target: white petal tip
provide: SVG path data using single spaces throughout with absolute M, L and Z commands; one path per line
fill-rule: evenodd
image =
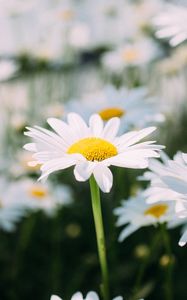
M 55 295 L 52 295 L 50 299 L 51 300 L 62 300 L 59 296 Z
M 179 246 L 181 247 L 185 246 L 186 243 L 182 242 L 179 242 Z

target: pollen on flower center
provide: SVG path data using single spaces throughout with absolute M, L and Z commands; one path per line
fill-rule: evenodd
M 123 116 L 125 114 L 125 110 L 122 109 L 117 107 L 112 107 L 104 109 L 97 113 L 101 116 L 100 117 L 105 121 L 109 121 L 108 120 L 114 117 L 119 117 L 119 118 Z
M 29 190 L 29 194 L 33 197 L 41 199 L 47 196 L 48 192 L 49 191 L 45 190 L 47 189 L 41 186 L 32 186 Z
M 151 207 L 147 209 L 144 213 L 144 215 L 151 215 L 155 217 L 155 218 L 159 218 L 164 215 L 167 211 L 168 209 L 168 205 L 164 204 L 159 204 L 157 205 L 151 206 Z
M 69 154 L 73 154 L 78 153 L 83 155 L 87 160 L 92 161 L 102 161 L 113 156 L 117 155 L 117 149 L 114 145 L 107 141 L 100 138 L 92 137 L 90 138 L 86 138 L 82 139 L 70 146 L 70 147 L 67 152 Z

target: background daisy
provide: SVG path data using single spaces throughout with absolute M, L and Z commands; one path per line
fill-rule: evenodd
M 172 220 L 176 219 L 175 210 L 175 205 L 174 201 L 166 202 L 158 202 L 155 204 L 148 204 L 145 197 L 141 191 L 135 197 L 131 197 L 130 199 L 122 201 L 122 205 L 114 210 L 114 214 L 118 217 L 116 225 L 119 226 L 127 225 L 121 232 L 119 236 L 119 241 L 122 241 L 141 227 L 153 225 L 157 226 L 157 225 L 162 223 L 166 223 Z

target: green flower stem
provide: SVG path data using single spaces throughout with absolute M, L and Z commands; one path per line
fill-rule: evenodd
M 99 188 L 93 176 L 91 176 L 90 179 L 90 186 L 92 203 L 92 207 L 94 219 L 96 234 L 97 240 L 97 244 L 99 257 L 102 275 L 102 279 L 101 290 L 104 300 L 109 300 L 109 283 L 108 272 L 106 254 L 105 240 L 104 233 L 102 215 L 101 207 L 100 196 Z
M 135 300 L 141 297 L 142 296 L 138 294 L 141 292 L 142 279 L 143 280 L 145 273 L 147 269 L 154 260 L 157 254 L 158 250 L 159 246 L 160 248 L 160 243 L 159 243 L 161 236 L 160 231 L 157 231 L 157 232 L 154 236 L 151 242 L 150 249 L 149 247 L 150 254 L 146 256 L 142 262 L 142 263 L 138 272 L 137 271 L 137 276 L 135 286 L 133 291 L 133 295 L 132 300 Z

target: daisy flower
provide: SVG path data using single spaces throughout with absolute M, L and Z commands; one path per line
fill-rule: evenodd
M 90 291 L 86 296 L 86 298 L 83 298 L 83 296 L 81 292 L 78 292 L 74 294 L 71 298 L 71 300 L 99 300 L 99 296 L 97 295 L 98 294 L 92 291 Z M 61 300 L 63 299 L 55 295 L 52 295 L 50 299 L 51 300 Z M 114 298 L 112 299 L 114 300 L 123 300 L 123 297 L 119 296 Z
M 101 90 L 93 94 L 89 94 L 84 97 L 81 105 L 80 101 L 76 100 L 70 101 L 67 106 L 67 109 L 71 110 L 76 111 L 81 115 L 87 119 L 91 114 L 95 113 L 99 114 L 103 121 L 107 121 L 114 117 L 119 117 L 121 121 L 121 129 L 123 132 L 131 128 L 142 128 L 147 125 L 156 122 L 160 122 L 164 120 L 164 117 L 159 111 L 158 103 L 155 98 L 149 95 L 149 91 L 145 86 L 131 89 L 124 88 L 116 89 L 113 85 L 108 85 Z M 85 109 L 83 112 L 82 108 L 84 104 Z M 141 115 L 141 118 L 138 117 Z
M 87 23 L 77 21 L 76 24 L 73 25 L 69 32 L 68 43 L 75 49 L 82 50 L 89 49 L 89 47 L 91 43 L 92 40 L 91 31 Z
M 187 25 L 186 21 L 187 17 L 187 7 L 185 6 L 173 5 L 167 5 L 164 10 L 165 11 L 161 11 L 155 19 L 153 19 L 153 22 L 158 29 L 156 32 L 156 36 L 159 38 L 165 38 L 169 39 L 170 43 L 170 45 L 174 47 L 185 41 L 187 38 Z
M 117 226 L 127 225 L 120 234 L 119 239 L 120 243 L 122 241 L 130 235 L 140 228 L 145 226 L 156 225 L 160 223 L 164 223 L 174 219 L 175 217 L 175 205 L 174 201 L 166 202 L 158 202 L 155 204 L 148 204 L 145 197 L 142 192 L 139 192 L 138 195 L 127 200 L 123 200 L 121 206 L 115 209 L 114 212 L 118 217 Z
M 144 66 L 144 65 L 149 63 L 155 59 L 157 58 L 160 53 L 160 52 L 154 43 L 154 42 L 148 39 L 142 39 L 142 40 L 129 43 L 126 43 L 122 45 L 118 48 L 112 51 L 108 52 L 102 56 L 102 65 L 113 72 L 121 72 L 123 71 L 125 67 L 129 67 Z
M 143 176 L 138 179 L 150 181 L 151 185 L 146 191 L 145 193 L 148 198 L 148 202 L 155 202 L 160 199 L 167 200 L 177 200 L 179 205 L 178 207 L 180 210 L 180 200 L 187 198 L 187 183 L 186 179 L 187 173 L 186 154 L 179 152 L 178 151 L 172 160 L 163 152 L 161 152 L 161 156 L 162 162 L 154 159 L 150 159 L 149 164 L 149 171 L 146 171 Z M 185 189 L 186 186 L 186 191 Z
M 176 222 L 179 224 L 185 222 L 187 217 L 187 154 L 179 152 L 174 156 L 174 159 L 166 161 L 165 165 L 160 164 L 160 169 L 157 164 L 155 168 L 155 162 L 152 161 L 152 167 L 151 168 L 153 172 L 145 173 L 144 177 L 151 180 L 151 187 L 147 189 L 146 193 L 148 197 L 149 202 L 156 202 L 159 198 L 165 200 L 169 201 L 175 199 L 176 205 L 177 220 L 172 220 L 172 224 Z M 187 242 L 187 229 L 183 234 L 179 242 L 179 246 L 184 246 Z
M 179 193 L 183 198 L 183 199 L 187 200 L 187 153 L 180 153 L 180 157 L 174 158 L 174 160 L 173 161 L 169 161 L 168 164 L 169 175 L 165 176 L 162 176 L 161 179 L 167 186 L 167 187 L 175 192 Z
M 32 160 L 32 155 L 30 152 L 22 150 L 17 152 L 15 158 L 14 156 L 13 161 L 7 161 L 7 167 L 10 172 L 10 174 L 17 178 L 18 177 L 24 175 L 32 174 L 36 174 L 38 173 L 40 169 L 40 165 L 31 166 L 30 167 L 28 163 Z
M 51 7 L 48 9 L 44 10 L 43 14 L 41 19 L 45 26 L 48 25 L 53 25 L 51 26 L 58 25 L 59 23 L 63 26 L 68 26 L 72 24 L 75 20 L 77 13 L 76 9 L 72 2 L 73 1 L 67 1 L 65 0 L 63 4 L 58 5 L 51 9 Z
M 27 127 L 28 131 L 24 133 L 33 139 L 33 143 L 25 144 L 24 149 L 34 152 L 33 160 L 29 165 L 35 165 L 39 163 L 41 166 L 42 175 L 40 179 L 45 178 L 53 172 L 65 169 L 75 165 L 74 172 L 75 178 L 79 181 L 86 181 L 93 175 L 98 185 L 103 192 L 109 192 L 112 186 L 113 180 L 112 172 L 110 171 L 109 166 L 114 166 L 137 169 L 142 169 L 148 167 L 148 159 L 152 157 L 159 157 L 159 150 L 164 147 L 153 143 L 155 141 L 150 141 L 139 143 L 138 142 L 154 131 L 156 127 L 151 127 L 136 131 L 129 132 L 120 136 L 116 136 L 120 126 L 120 118 L 112 118 L 104 125 L 100 116 L 95 114 L 90 117 L 88 126 L 78 114 L 72 113 L 67 115 L 67 123 L 54 118 L 50 118 L 46 121 L 52 127 L 55 132 L 36 126 L 33 128 Z
M 59 206 L 64 205 L 70 204 L 72 200 L 71 195 L 71 191 L 67 186 L 63 185 L 58 186 L 54 189 L 52 184 L 48 183 L 37 183 L 31 179 L 23 179 L 13 182 L 8 185 L 7 199 L 7 203 L 18 207 L 26 210 L 27 211 L 35 211 L 42 210 L 49 216 L 53 215 L 56 210 Z

